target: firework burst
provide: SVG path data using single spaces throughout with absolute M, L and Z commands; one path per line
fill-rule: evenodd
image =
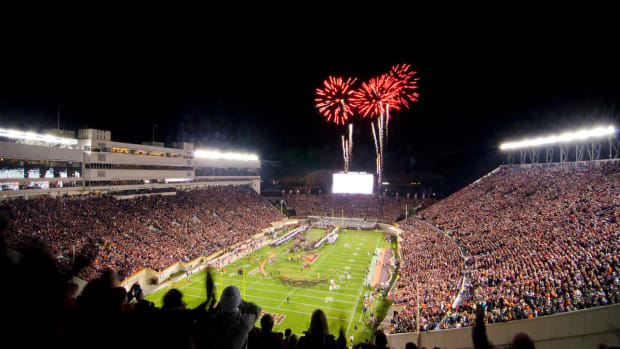
M 398 101 L 401 81 L 388 74 L 384 74 L 378 77 L 370 79 L 367 83 L 362 83 L 362 85 L 354 94 L 352 102 L 359 112 L 362 117 L 368 117 L 373 118 L 384 112 L 384 106 L 389 105 L 398 110 L 400 109 L 400 105 Z
M 356 82 L 357 78 L 347 78 L 346 80 L 340 77 L 330 77 L 323 82 L 324 88 L 317 88 L 315 102 L 320 114 L 329 122 L 333 122 L 337 124 L 345 124 L 349 117 L 353 115 L 352 100 L 354 92 L 352 85 Z
M 389 74 L 391 77 L 399 82 L 398 94 L 396 98 L 399 105 L 403 106 L 407 110 L 409 107 L 409 102 L 417 102 L 419 97 L 419 93 L 417 93 L 419 77 L 416 76 L 417 72 L 412 70 L 409 64 L 399 64 L 392 67 Z

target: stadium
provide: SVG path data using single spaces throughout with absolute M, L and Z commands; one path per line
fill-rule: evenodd
M 513 145 L 509 159 L 526 152 L 522 163 L 503 165 L 445 199 L 428 206 L 423 198 L 372 195 L 373 175 L 355 172 L 334 174 L 332 194 L 283 193 L 282 200 L 297 216 L 287 217 L 260 195 L 259 159 L 255 155 L 194 149 L 188 142 L 168 149 L 161 144 L 130 144 L 110 141 L 110 132 L 91 129 L 78 130 L 78 139 L 0 129 L 2 208 L 11 220 L 3 223 L 9 256 L 27 258 L 33 238 L 45 242 L 58 270 L 69 270 L 83 256 L 91 258 L 87 266 L 71 277 L 72 293 L 86 295 L 93 283 L 107 280 L 132 293 L 140 284 L 142 300 L 166 308 L 166 296 L 174 289 L 182 292 L 182 303 L 194 310 L 206 301 L 209 278 L 218 291 L 227 286 L 236 285 L 245 301 L 258 304 L 263 314 L 272 314 L 275 330 L 302 334 L 315 308 L 325 311 L 332 334 L 364 341 L 379 327 L 389 334 L 389 342 L 396 347 L 412 340 L 420 345 L 447 346 L 462 341 L 476 321 L 476 305 L 485 304 L 488 312 L 489 333 L 496 343 L 507 342 L 514 326 L 532 329 L 536 343 L 571 340 L 563 335 L 542 330 L 551 320 L 583 325 L 580 340 L 598 341 L 614 330 L 600 331 L 618 315 L 619 287 L 618 186 L 620 175 L 616 130 L 612 127 L 605 136 L 595 135 L 569 141 L 578 150 L 566 155 L 566 143 L 552 143 L 523 148 Z M 537 162 L 533 152 L 548 151 L 553 147 L 561 147 L 561 162 Z M 37 283 L 17 276 L 25 289 Z M 609 158 L 603 160 L 600 149 L 609 146 Z M 580 145 L 591 150 L 580 152 Z
M 602 28 L 565 15 L 543 16 L 544 20 L 566 18 L 570 24 L 546 31 L 536 27 L 528 14 L 512 24 L 504 15 L 511 11 L 484 11 L 484 21 L 459 11 L 462 24 L 441 13 L 442 20 L 419 26 L 422 12 L 372 7 L 372 16 L 363 18 L 350 9 L 340 15 L 331 4 L 314 16 L 308 11 L 272 11 L 277 21 L 252 10 L 253 23 L 239 16 L 247 6 L 236 4 L 232 19 L 211 5 L 197 20 L 167 10 L 165 16 L 124 14 L 137 28 L 123 28 L 113 15 L 96 24 L 100 36 L 89 33 L 85 14 L 70 16 L 86 20 L 75 24 L 46 12 L 50 25 L 34 17 L 11 26 L 0 57 L 0 289 L 3 303 L 2 348 L 367 349 L 620 348 L 620 86 L 620 66 L 617 61 L 613 22 L 593 15 Z M 194 28 L 172 29 L 175 18 Z M 138 23 L 144 18 L 155 19 L 153 25 Z M 56 34 L 54 29 L 63 25 L 69 30 Z

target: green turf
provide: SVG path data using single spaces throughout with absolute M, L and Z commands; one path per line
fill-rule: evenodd
M 372 255 L 376 248 L 393 248 L 392 244 L 385 241 L 383 232 L 349 230 L 344 233 L 340 231 L 340 237 L 334 245 L 326 245 L 317 250 L 320 254 L 310 267 L 301 271 L 302 262 L 290 262 L 286 259 L 294 254 L 287 251 L 292 241 L 276 248 L 267 246 L 258 251 L 227 266 L 223 272 L 214 271 L 213 276 L 216 282 L 216 294 L 221 293 L 220 281 L 224 286 L 237 285 L 245 299 L 259 305 L 263 311 L 275 314 L 276 322 L 283 315 L 281 322 L 276 324 L 274 330 L 283 331 L 287 328 L 300 335 L 308 328 L 312 311 L 320 307 L 327 315 L 330 332 L 337 336 L 339 328 L 343 328 L 347 334 L 347 340 L 352 334 L 357 342 L 370 336 L 371 328 L 364 325 L 361 319 L 364 293 L 368 289 L 363 286 L 366 273 L 366 268 L 370 266 Z M 205 286 L 206 272 L 194 275 L 189 283 L 184 279 L 172 286 L 182 291 L 188 308 L 192 308 L 205 301 Z M 278 272 L 294 278 L 317 278 L 317 273 L 323 278 L 334 279 L 340 288 L 330 292 L 328 283 L 313 286 L 299 287 L 285 285 L 279 278 Z M 276 263 L 265 265 L 266 278 L 259 272 L 252 276 L 248 274 L 257 268 L 260 261 L 265 260 L 272 253 L 276 253 Z M 146 297 L 160 307 L 163 295 L 168 291 L 167 287 Z M 313 229 L 306 234 L 306 240 L 311 241 L 324 234 L 325 230 Z M 338 276 L 345 271 L 352 273 L 351 279 L 340 282 Z M 236 273 L 239 268 L 246 269 L 245 286 L 242 276 Z M 290 302 L 286 302 L 286 296 L 290 296 Z M 357 324 L 357 331 L 353 330 Z M 271 278 L 269 272 L 273 274 Z

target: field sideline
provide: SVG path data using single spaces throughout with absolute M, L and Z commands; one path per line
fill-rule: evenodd
M 363 324 L 362 313 L 364 294 L 369 289 L 364 286 L 366 271 L 370 266 L 376 248 L 393 249 L 391 243 L 385 240 L 383 232 L 346 230 L 333 245 L 325 245 L 302 255 L 318 252 L 316 259 L 301 271 L 302 261 L 288 261 L 289 257 L 301 255 L 287 252 L 293 241 L 276 248 L 267 246 L 229 265 L 221 271 L 213 270 L 218 299 L 222 289 L 220 284 L 237 286 L 246 300 L 258 304 L 264 312 L 272 313 L 276 322 L 273 330 L 280 331 L 290 328 L 300 336 L 308 328 L 312 311 L 320 307 L 327 315 L 330 332 L 336 336 L 341 327 L 347 332 L 347 339 L 353 335 L 356 342 L 370 336 L 370 327 Z M 185 278 L 172 285 L 182 291 L 188 308 L 196 307 L 205 300 L 205 286 L 206 272 L 192 275 L 190 283 Z M 330 292 L 328 283 L 311 286 L 297 287 L 284 284 L 279 275 L 285 275 L 292 278 L 316 279 L 319 274 L 321 278 L 333 279 L 338 287 Z M 158 306 L 162 305 L 162 297 L 168 290 L 168 286 L 146 297 Z M 265 264 L 266 278 L 258 271 L 260 262 L 268 259 L 271 254 L 276 261 L 272 264 Z M 313 240 L 324 231 L 313 229 L 307 233 L 307 240 Z M 243 277 L 236 272 L 241 268 L 246 269 L 245 288 Z M 339 279 L 345 272 L 350 273 L 350 278 Z

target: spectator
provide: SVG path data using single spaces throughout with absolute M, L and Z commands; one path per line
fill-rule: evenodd
M 274 321 L 272 316 L 268 314 L 264 314 L 260 321 L 261 325 L 261 330 L 259 335 L 256 341 L 256 345 L 251 348 L 264 349 L 282 349 L 286 348 L 284 342 L 277 334 L 272 331 L 274 325 Z
M 80 199 L 58 198 L 47 198 L 26 200 L 20 199 L 3 202 L 0 207 L 8 209 L 14 216 L 15 223 L 7 233 L 8 247 L 21 251 L 30 238 L 35 238 L 46 242 L 61 267 L 66 267 L 72 263 L 74 250 L 79 251 L 88 246 L 93 246 L 97 252 L 92 263 L 78 275 L 89 282 L 105 269 L 112 269 L 118 272 L 122 280 L 144 267 L 160 271 L 179 261 L 187 261 L 222 250 L 247 239 L 283 216 L 270 204 L 248 187 L 223 186 L 184 192 L 180 191 L 174 196 L 154 196 L 123 200 L 117 200 L 110 196 L 100 196 Z
M 423 201 L 416 199 L 399 198 L 389 197 L 380 197 L 371 195 L 355 194 L 350 194 L 344 195 L 335 194 L 331 195 L 290 195 L 286 196 L 287 206 L 296 210 L 297 216 L 303 217 L 312 216 L 332 216 L 332 214 L 338 216 L 373 219 L 393 223 L 399 216 L 404 214 L 406 206 L 412 209 L 418 205 Z
M 220 308 L 212 315 L 199 324 L 196 332 L 197 336 L 196 340 L 197 348 L 228 348 L 239 349 L 247 347 L 248 337 L 249 331 L 254 328 L 254 324 L 260 314 L 260 308 L 252 303 L 246 303 L 242 301 L 238 288 L 234 286 L 228 286 L 223 290 L 218 307 Z
M 375 333 L 375 344 L 370 348 L 377 349 L 389 349 L 387 345 L 387 338 L 384 332 L 378 329 Z
M 404 303 L 405 307 L 394 320 L 396 332 L 414 331 L 413 323 L 416 304 L 414 281 L 418 280 L 420 287 L 420 301 L 427 306 L 420 308 L 420 330 L 474 325 L 476 304 L 485 304 L 488 310 L 488 322 L 494 323 L 527 318 L 616 303 L 620 300 L 620 206 L 619 201 L 620 165 L 618 161 L 568 165 L 554 164 L 527 167 L 505 166 L 423 211 L 417 216 L 427 222 L 412 219 L 402 226 L 406 230 L 402 246 L 401 281 L 395 296 L 395 303 Z M 423 254 L 431 250 L 442 259 Z
M 312 348 L 323 349 L 337 349 L 338 346 L 334 337 L 329 334 L 327 319 L 324 312 L 318 309 L 313 312 L 311 319 L 310 327 L 304 336 L 300 338 L 298 345 L 299 349 L 308 349 Z
M 485 320 L 485 312 L 484 307 L 480 306 L 476 308 L 476 323 L 473 329 L 472 333 L 474 348 L 479 349 L 491 349 L 492 345 L 489 343 L 488 338 L 486 333 Z M 511 342 L 511 348 L 518 349 L 535 349 L 535 345 L 531 338 L 527 334 L 521 333 L 517 333 L 513 338 Z

